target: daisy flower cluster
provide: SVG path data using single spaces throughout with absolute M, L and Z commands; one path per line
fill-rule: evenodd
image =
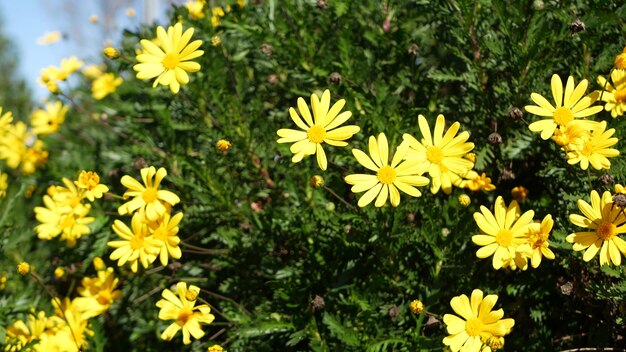
M 0 107 L 0 160 L 3 160 L 7 166 L 13 169 L 18 169 L 24 174 L 31 174 L 35 172 L 38 167 L 46 163 L 49 156 L 44 143 L 39 137 L 49 134 L 58 130 L 58 126 L 63 122 L 68 109 L 59 102 L 47 105 L 45 110 L 37 109 L 31 116 L 31 129 L 23 121 L 17 121 L 13 122 L 13 114 L 9 111 L 2 114 L 2 107 Z
M 47 190 L 47 194 L 43 196 L 44 207 L 35 207 L 36 220 L 41 224 L 35 227 L 39 239 L 50 240 L 59 236 L 61 240 L 66 241 L 69 247 L 74 247 L 79 238 L 90 233 L 89 224 L 96 219 L 88 216 L 92 205 L 88 203 L 100 198 L 109 190 L 107 186 L 100 183 L 100 179 L 97 173 L 83 170 L 75 181 L 63 178 L 63 186 L 52 185 Z
M 50 91 L 50 93 L 59 93 L 60 91 L 58 84 L 61 82 L 66 81 L 72 74 L 80 69 L 84 64 L 84 62 L 80 60 L 75 56 L 70 56 L 72 57 L 61 59 L 60 67 L 50 66 L 41 70 L 41 75 L 39 79 L 39 83 Z
M 476 212 L 473 216 L 482 233 L 473 236 L 471 241 L 482 247 L 476 252 L 477 257 L 482 259 L 492 256 L 492 265 L 495 269 L 506 268 L 527 270 L 529 258 L 533 268 L 537 268 L 540 264 L 543 257 L 550 259 L 555 259 L 554 253 L 550 250 L 548 239 L 554 223 L 551 214 L 546 215 L 541 222 L 533 221 L 534 211 L 530 210 L 522 213 L 517 201 L 513 201 L 507 206 L 502 197 L 498 196 L 495 203 L 493 212 L 484 206 L 480 207 L 481 212 Z
M 344 181 L 352 186 L 352 192 L 357 193 L 365 192 L 358 202 L 359 207 L 364 207 L 376 199 L 374 203 L 375 207 L 382 207 L 388 200 L 394 208 L 400 204 L 400 191 L 414 197 L 421 197 L 421 191 L 415 188 L 431 184 L 430 190 L 434 194 L 440 190 L 449 195 L 453 186 L 475 190 L 492 190 L 496 188 L 484 173 L 480 175 L 473 170 L 475 156 L 471 151 L 474 147 L 473 143 L 467 142 L 469 135 L 467 131 L 459 133 L 460 123 L 456 122 L 446 129 L 444 115 L 439 115 L 432 133 L 425 116 L 419 115 L 418 124 L 423 137 L 420 141 L 409 134 L 404 134 L 402 141 L 392 155 L 386 134 L 381 133 L 377 136 L 370 136 L 368 142 L 368 154 L 358 149 L 351 150 L 358 163 L 376 174 L 353 174 L 345 176 Z M 321 170 L 325 171 L 329 165 L 323 144 L 340 147 L 348 146 L 347 140 L 360 131 L 360 127 L 355 125 L 342 126 L 353 114 L 349 111 L 340 112 L 347 102 L 343 99 L 330 106 L 330 90 L 325 90 L 319 98 L 317 94 L 311 94 L 311 111 L 302 97 L 297 102 L 299 113 L 293 108 L 288 109 L 292 120 L 301 130 L 287 129 L 278 130 L 278 143 L 293 143 L 289 149 L 293 153 L 292 162 L 300 162 L 305 156 L 316 155 L 317 163 Z M 427 173 L 431 180 L 423 175 Z
M 106 267 L 102 259 L 96 257 L 93 262 L 97 275 L 93 277 L 84 277 L 76 290 L 79 295 L 72 299 L 68 297 L 54 297 L 51 302 L 55 313 L 49 316 L 43 311 L 29 313 L 28 321 L 18 320 L 6 327 L 6 336 L 4 342 L 7 351 L 18 351 L 28 345 L 30 350 L 40 352 L 57 351 L 80 352 L 88 349 L 88 337 L 94 334 L 90 327 L 90 319 L 106 313 L 111 305 L 122 297 L 121 291 L 117 289 L 120 280 L 114 274 L 113 268 Z
M 121 239 L 107 242 L 107 245 L 115 249 L 110 255 L 111 260 L 117 260 L 120 267 L 128 262 L 133 273 L 138 271 L 139 262 L 145 269 L 158 258 L 163 266 L 167 265 L 169 258 L 180 259 L 182 254 L 179 244 L 181 239 L 177 236 L 179 229 L 178 225 L 182 219 L 183 212 L 172 214 L 172 207 L 180 202 L 179 197 L 171 191 L 159 189 L 161 183 L 167 174 L 166 169 L 150 166 L 140 170 L 143 184 L 127 174 L 121 178 L 121 182 L 127 189 L 123 196 L 124 199 L 131 199 L 118 208 L 119 214 L 132 216 L 130 229 L 122 220 L 115 220 L 112 227 L 114 231 Z
M 561 148 L 565 153 L 568 164 L 579 164 L 584 171 L 591 165 L 595 170 L 609 169 L 611 164 L 608 158 L 618 156 L 620 151 L 611 147 L 617 143 L 618 139 L 612 136 L 616 132 L 612 128 L 607 130 L 607 121 L 599 122 L 585 119 L 602 111 L 602 106 L 593 104 L 598 100 L 601 94 L 597 90 L 585 96 L 588 85 L 588 80 L 583 80 L 576 86 L 574 80 L 571 75 L 564 86 L 559 75 L 553 74 L 551 82 L 552 93 L 554 100 L 554 106 L 542 96 L 536 93 L 531 93 L 531 98 L 536 105 L 526 105 L 525 110 L 535 115 L 549 118 L 533 122 L 528 126 L 531 131 L 541 133 L 541 138 L 545 140 L 552 138 Z

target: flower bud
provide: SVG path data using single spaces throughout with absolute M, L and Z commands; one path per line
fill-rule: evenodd
M 488 137 L 488 142 L 493 145 L 498 145 L 502 143 L 503 141 L 502 137 L 499 133 L 495 132 L 492 132 Z
M 103 52 L 106 57 L 110 59 L 116 59 L 120 57 L 120 52 L 116 49 L 112 47 L 108 47 L 104 49 Z
M 30 264 L 26 262 L 22 262 L 17 265 L 17 270 L 18 274 L 22 276 L 26 276 L 30 271 Z
M 424 311 L 424 307 L 423 303 L 419 300 L 415 299 L 417 300 L 413 300 L 410 304 L 409 307 L 412 313 L 417 315 L 418 314 L 422 313 Z

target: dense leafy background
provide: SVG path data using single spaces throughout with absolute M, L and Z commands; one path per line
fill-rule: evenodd
M 121 267 L 124 298 L 92 323 L 96 333 L 90 345 L 94 350 L 154 351 L 206 349 L 213 341 L 235 351 L 441 351 L 445 330 L 440 316 L 451 311 L 449 299 L 477 288 L 499 295 L 498 306 L 517 322 L 506 340 L 506 351 L 541 351 L 588 347 L 625 347 L 623 332 L 626 287 L 624 267 L 600 268 L 596 259 L 586 264 L 564 239 L 575 229 L 566 216 L 577 211 L 576 199 L 588 199 L 590 190 L 613 190 L 597 181 L 602 172 L 569 166 L 555 144 L 529 132 L 526 123 L 537 118 L 526 115 L 521 122 L 509 118 L 509 110 L 529 104 L 531 91 L 550 97 L 549 82 L 553 73 L 589 80 L 594 90 L 597 75 L 607 76 L 624 44 L 626 5 L 609 1 L 388 1 L 328 0 L 326 8 L 313 1 L 285 1 L 265 0 L 233 8 L 215 29 L 208 19 L 191 20 L 185 8 L 172 8 L 171 20 L 196 29 L 194 37 L 203 40 L 202 68 L 177 95 L 134 78 L 132 67 L 140 38 L 153 38 L 156 26 L 128 29 L 121 44 L 122 59 L 106 62 L 110 70 L 126 79 L 115 95 L 94 102 L 87 80 L 73 85 L 59 98 L 74 107 L 60 133 L 45 139 L 51 156 L 47 166 L 30 178 L 11 173 L 9 194 L 2 202 L 0 260 L 8 275 L 7 288 L 0 293 L 0 319 L 2 327 L 25 314 L 31 306 L 50 311 L 49 301 L 32 282 L 19 278 L 12 268 L 26 258 L 59 294 L 68 294 L 84 274 L 91 274 L 91 260 L 96 256 L 108 257 L 107 241 L 115 237 L 110 227 L 121 201 L 109 197 L 91 212 L 98 218 L 91 233 L 70 250 L 62 242 L 37 240 L 32 207 L 39 205 L 47 187 L 84 169 L 97 171 L 115 194 L 122 194 L 121 175 L 138 176 L 140 168 L 151 165 L 169 170 L 165 185 L 183 200 L 177 208 L 185 213 L 180 236 L 187 245 L 179 262 L 135 275 Z M 399 208 L 356 208 L 357 199 L 342 179 L 347 174 L 363 171 L 350 154 L 350 147 L 364 149 L 368 137 L 384 131 L 395 147 L 405 132 L 418 136 L 417 115 L 424 114 L 431 122 L 440 112 L 470 132 L 478 155 L 477 169 L 490 175 L 498 188 L 493 192 L 471 192 L 472 204 L 465 209 L 457 203 L 458 188 L 451 196 L 427 192 L 417 200 L 404 196 Z M 490 206 L 498 194 L 510 201 L 510 190 L 520 184 L 531 190 L 521 209 L 534 209 L 538 218 L 551 213 L 557 222 L 551 239 L 557 258 L 527 271 L 494 271 L 489 260 L 477 260 L 471 238 L 478 230 L 471 216 L 482 205 Z M 287 145 L 277 145 L 276 129 L 293 127 L 287 112 L 297 99 L 330 88 L 333 102 L 343 97 L 361 130 L 346 149 L 329 147 L 330 168 L 322 174 L 312 157 L 294 165 Z M 212 304 L 217 318 L 204 339 L 184 348 L 178 338 L 169 344 L 158 337 L 168 323 L 157 320 L 156 302 L 163 288 L 181 280 L 203 287 L 202 296 Z M 626 123 L 603 111 L 595 119 L 606 119 L 621 140 Z M 618 182 L 625 182 L 623 157 L 613 158 L 610 172 Z M 411 315 L 407 304 L 414 299 L 422 300 L 431 314 Z M 315 173 L 323 175 L 328 189 L 313 189 L 308 182 Z M 228 138 L 234 145 L 226 154 L 215 150 L 216 140 Z M 66 280 L 54 280 L 52 271 L 62 265 L 72 273 Z M 585 30 L 574 34 L 569 27 L 578 18 L 587 25 Z M 486 137 L 497 130 L 504 143 L 491 146 Z M 324 299 L 325 307 L 314 311 L 310 304 L 317 294 Z M 220 47 L 209 45 L 216 34 L 223 40 Z M 3 98 L 4 109 L 22 109 Z M 329 78 L 334 71 L 341 75 L 340 83 Z

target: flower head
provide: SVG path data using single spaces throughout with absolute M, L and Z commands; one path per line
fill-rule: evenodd
M 77 289 L 81 297 L 75 298 L 75 302 L 85 314 L 86 318 L 90 318 L 101 314 L 107 311 L 111 305 L 115 300 L 119 300 L 122 296 L 122 292 L 116 289 L 119 284 L 119 279 L 115 275 L 113 268 L 105 268 L 97 269 L 97 277 L 84 277 L 81 282 L 81 286 Z
M 614 63 L 616 69 L 621 70 L 626 70 L 626 47 L 625 47 L 622 53 L 616 56 Z
M 545 140 L 549 139 L 554 133 L 557 127 L 566 126 L 571 122 L 578 118 L 589 117 L 603 110 L 601 106 L 590 106 L 599 98 L 599 93 L 595 92 L 583 97 L 588 86 L 588 80 L 583 80 L 574 88 L 574 78 L 570 75 L 564 88 L 560 77 L 554 73 L 551 80 L 551 85 L 553 97 L 555 102 L 554 106 L 546 99 L 542 96 L 536 93 L 531 93 L 531 98 L 536 105 L 529 105 L 525 106 L 525 110 L 530 113 L 536 115 L 550 118 L 533 122 L 529 125 L 529 129 L 534 132 L 541 132 L 541 138 Z M 588 130 L 594 129 L 589 127 Z
M 610 169 L 611 163 L 607 158 L 617 156 L 621 153 L 617 149 L 609 148 L 618 142 L 618 138 L 612 137 L 615 132 L 612 128 L 605 131 L 607 125 L 606 121 L 601 121 L 598 128 L 591 132 L 586 132 L 573 142 L 568 145 L 569 152 L 566 154 L 568 164 L 572 164 L 580 163 L 581 169 L 586 170 L 590 164 L 595 170 Z
M 119 207 L 118 211 L 120 215 L 130 214 L 139 209 L 145 210 L 145 215 L 148 220 L 155 221 L 166 212 L 166 207 L 163 202 L 174 205 L 180 202 L 180 198 L 171 191 L 158 189 L 163 178 L 167 175 L 167 171 L 163 168 L 156 169 L 152 165 L 151 167 L 140 169 L 143 185 L 129 175 L 122 176 L 121 183 L 129 189 L 122 195 L 125 199 L 131 197 L 133 198 Z
M 458 183 L 463 175 L 470 171 L 474 164 L 471 160 L 464 158 L 474 147 L 474 143 L 468 142 L 469 132 L 465 131 L 458 134 L 460 123 L 454 122 L 444 134 L 445 123 L 445 119 L 443 115 L 438 115 L 436 121 L 433 133 L 431 133 L 429 125 L 426 119 L 423 115 L 419 115 L 418 120 L 419 127 L 423 138 L 419 141 L 409 134 L 404 134 L 402 138 L 410 143 L 410 148 L 405 158 L 413 163 L 420 165 L 424 170 L 428 172 L 432 180 L 431 185 L 431 191 L 434 195 L 441 189 L 447 194 L 451 193 L 452 184 Z
M 466 207 L 470 205 L 471 201 L 470 197 L 466 194 L 461 194 L 458 198 L 458 202 L 461 206 Z
M 156 44 L 149 40 L 142 39 L 141 42 L 144 52 L 136 57 L 139 63 L 132 67 L 137 73 L 137 78 L 143 80 L 149 79 L 157 77 L 153 85 L 155 88 L 158 84 L 167 85 L 174 94 L 178 93 L 181 84 L 186 84 L 190 81 L 187 72 L 196 72 L 200 70 L 200 64 L 191 60 L 203 55 L 203 50 L 197 50 L 202 44 L 202 40 L 196 40 L 190 43 L 190 40 L 194 32 L 194 28 L 189 28 L 183 34 L 182 24 L 177 23 L 173 26 L 168 27 L 167 31 L 161 26 L 157 27 L 157 33 Z
M 409 308 L 413 314 L 419 314 L 423 312 L 424 311 L 424 307 L 423 303 L 419 300 L 416 299 L 416 300 L 411 301 L 409 305 Z
M 114 231 L 122 240 L 110 241 L 106 244 L 110 247 L 116 248 L 110 255 L 110 260 L 118 260 L 118 266 L 122 266 L 129 261 L 132 272 L 137 272 L 139 261 L 145 269 L 156 259 L 158 253 L 163 244 L 161 240 L 158 240 L 149 235 L 147 226 L 143 221 L 142 217 L 138 212 L 133 216 L 130 228 L 120 220 L 116 220 L 112 226 Z
M 484 205 L 480 207 L 481 212 L 474 213 L 474 218 L 482 233 L 473 236 L 472 241 L 481 247 L 476 254 L 478 258 L 484 258 L 493 255 L 492 262 L 493 267 L 497 270 L 506 265 L 516 258 L 517 247 L 526 243 L 525 233 L 532 220 L 534 215 L 534 211 L 530 210 L 522 214 L 520 209 L 516 201 L 512 201 L 508 207 L 505 204 L 503 199 L 500 195 L 496 200 L 493 214 Z
M 110 94 L 114 93 L 118 87 L 123 83 L 123 79 L 121 77 L 117 77 L 112 73 L 106 73 L 95 79 L 92 83 L 92 96 L 97 100 L 101 100 Z
M 219 345 L 213 345 L 208 348 L 207 352 L 224 352 L 224 349 Z
M 204 0 L 188 0 L 184 5 L 187 9 L 189 13 L 190 18 L 195 20 L 200 19 L 204 19 L 205 15 L 203 7 L 204 7 L 206 1 Z
M 553 226 L 554 222 L 551 215 L 549 214 L 544 217 L 541 223 L 533 223 L 529 225 L 526 233 L 531 253 L 530 254 L 531 264 L 533 268 L 537 268 L 540 264 L 543 257 L 550 259 L 555 259 L 554 253 L 549 248 L 548 238 Z
M 183 213 L 180 212 L 172 216 L 166 211 L 161 218 L 154 222 L 148 222 L 148 228 L 152 238 L 162 241 L 163 245 L 160 247 L 159 254 L 159 258 L 162 265 L 165 266 L 168 264 L 168 257 L 172 257 L 174 259 L 180 259 L 182 254 L 180 247 L 179 248 L 180 238 L 177 236 L 179 229 L 178 225 L 183 217 Z
M 50 32 L 47 32 L 43 35 L 37 39 L 37 44 L 40 45 L 49 45 L 57 42 L 61 40 L 63 36 L 61 32 L 59 31 L 54 31 Z
M 574 251 L 586 250 L 583 256 L 583 261 L 590 261 L 600 250 L 600 265 L 621 265 L 621 254 L 626 255 L 626 242 L 618 235 L 626 233 L 626 217 L 621 208 L 614 206 L 611 192 L 605 191 L 601 197 L 594 189 L 591 193 L 591 204 L 581 199 L 578 200 L 577 205 L 583 215 L 575 214 L 570 214 L 569 218 L 570 222 L 577 226 L 587 229 L 587 231 L 572 233 L 565 238 L 570 243 L 574 243 L 573 247 Z
M 474 289 L 469 299 L 465 294 L 459 296 L 453 297 L 450 303 L 452 308 L 457 315 L 449 314 L 444 315 L 443 320 L 447 327 L 447 332 L 451 335 L 443 338 L 443 343 L 448 346 L 452 352 L 457 352 L 461 350 L 465 352 L 480 352 L 483 345 L 483 341 L 493 336 L 504 336 L 514 324 L 514 320 L 509 318 L 503 319 L 504 313 L 502 309 L 492 310 L 498 299 L 498 295 L 488 295 L 483 298 L 483 292 L 478 289 Z
M 190 335 L 197 339 L 204 337 L 204 332 L 201 328 L 200 323 L 210 324 L 216 318 L 210 312 L 210 307 L 206 304 L 196 306 L 196 299 L 200 290 L 197 286 L 191 285 L 187 288 L 187 284 L 183 282 L 179 282 L 176 286 L 176 294 L 166 288 L 162 293 L 163 299 L 159 300 L 155 305 L 160 308 L 158 317 L 162 320 L 176 320 L 160 335 L 163 340 L 170 341 L 182 328 L 183 340 L 183 344 L 191 344 Z M 194 294 L 189 295 L 190 292 Z
M 116 59 L 120 57 L 120 52 L 116 48 L 110 47 L 105 47 L 107 48 L 103 49 L 103 53 L 107 58 L 112 59 Z
M 69 108 L 68 106 L 64 106 L 59 100 L 58 102 L 46 104 L 45 109 L 38 109 L 33 112 L 30 117 L 32 128 L 33 126 L 33 133 L 41 135 L 46 135 L 58 131 L 59 127 L 64 121 Z
M 100 178 L 96 172 L 82 170 L 79 176 L 77 181 L 74 182 L 78 188 L 83 191 L 83 196 L 93 202 L 97 198 L 102 198 L 103 194 L 109 191 L 109 188 L 105 185 L 100 183 Z
M 369 204 L 376 198 L 375 207 L 382 207 L 389 197 L 392 206 L 396 207 L 400 202 L 400 195 L 399 190 L 414 197 L 419 197 L 422 193 L 414 186 L 424 186 L 429 183 L 426 177 L 421 176 L 420 165 L 407 161 L 403 161 L 409 147 L 408 141 L 401 143 L 390 161 L 389 158 L 389 151 L 387 139 L 384 133 L 380 133 L 377 139 L 372 135 L 369 139 L 369 156 L 362 151 L 357 149 L 352 150 L 353 155 L 362 166 L 377 173 L 375 175 L 363 174 L 353 174 L 345 177 L 345 182 L 352 185 L 351 192 L 358 193 L 368 191 L 359 199 L 358 206 L 363 207 Z
M 30 264 L 26 262 L 20 262 L 17 266 L 17 271 L 19 275 L 23 276 L 27 275 L 30 271 Z
M 326 143 L 333 146 L 343 147 L 348 144 L 344 141 L 350 138 L 360 130 L 359 126 L 351 125 L 339 127 L 353 115 L 350 111 L 339 113 L 345 104 L 345 99 L 340 99 L 330 108 L 330 90 L 325 90 L 320 100 L 316 94 L 311 94 L 311 105 L 312 115 L 303 98 L 298 98 L 298 108 L 302 117 L 300 117 L 294 108 L 290 108 L 289 111 L 292 121 L 302 130 L 284 129 L 277 130 L 278 137 L 282 137 L 276 141 L 279 143 L 294 143 L 290 148 L 291 152 L 295 154 L 292 159 L 293 163 L 301 161 L 304 156 L 316 154 L 319 167 L 325 171 L 327 167 L 327 159 L 321 144 Z
M 613 84 L 609 83 L 603 76 L 598 76 L 597 83 L 601 86 L 603 90 L 600 94 L 600 99 L 605 102 L 605 110 L 611 112 L 611 116 L 615 118 L 615 117 L 624 115 L 626 108 L 626 70 L 620 70 L 618 69 L 611 72 L 611 80 Z
M 228 151 L 231 148 L 232 144 L 231 142 L 225 139 L 221 139 L 216 142 L 216 147 L 219 151 L 224 152 Z
M 518 202 L 522 202 L 526 200 L 527 197 L 529 192 L 528 189 L 523 186 L 516 186 L 511 190 L 511 194 L 513 198 L 514 199 Z

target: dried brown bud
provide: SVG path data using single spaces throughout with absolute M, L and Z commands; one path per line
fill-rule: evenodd
M 334 84 L 340 84 L 342 80 L 342 75 L 337 72 L 332 72 L 329 76 L 329 81 Z
M 317 0 L 316 3 L 316 7 L 320 9 L 326 9 L 328 7 L 328 3 L 327 0 Z
M 419 48 L 417 44 L 413 43 L 409 46 L 408 51 L 408 53 L 412 55 L 417 56 L 419 53 Z
M 324 300 L 321 296 L 317 295 L 316 295 L 312 301 L 310 303 L 310 307 L 312 312 L 314 313 L 317 311 L 324 309 L 325 305 L 325 301 Z
M 269 74 L 267 77 L 267 82 L 271 85 L 276 85 L 278 82 L 278 78 L 276 74 Z
M 521 120 L 523 118 L 523 114 L 522 110 L 516 107 L 515 107 L 511 109 L 508 114 L 509 118 L 515 121 Z
M 273 51 L 272 50 L 272 46 L 271 46 L 268 44 L 262 44 L 260 48 L 260 51 L 265 55 L 269 57 L 272 56 Z
M 573 35 L 586 29 L 586 24 L 579 19 L 576 19 L 576 20 L 568 25 L 568 28 L 571 34 Z
M 604 185 L 614 185 L 615 183 L 615 181 L 612 175 L 608 173 L 605 173 L 599 177 L 599 181 Z
M 626 194 L 621 193 L 617 193 L 613 198 L 613 203 L 617 206 L 621 208 L 626 208 Z
M 499 133 L 495 132 L 492 132 L 488 137 L 488 142 L 493 145 L 498 145 L 502 143 L 503 141 L 502 137 Z
M 515 173 L 511 169 L 507 167 L 508 168 L 502 169 L 498 179 L 498 182 L 514 180 L 516 177 Z
M 399 307 L 394 305 L 390 308 L 389 309 L 388 314 L 392 320 L 396 320 L 394 319 L 400 314 L 400 310 Z

